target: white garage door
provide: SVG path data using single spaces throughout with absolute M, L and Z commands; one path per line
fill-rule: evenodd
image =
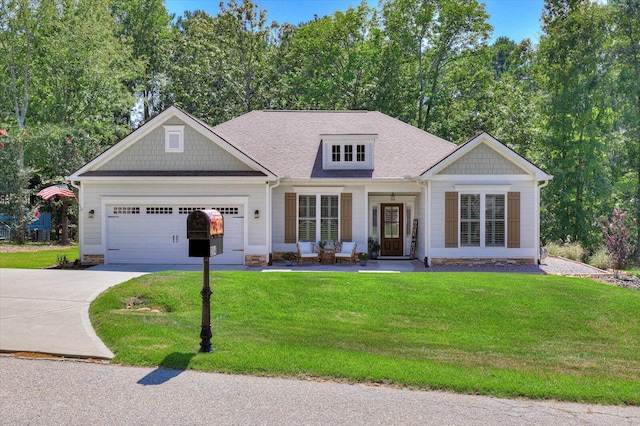
M 195 210 L 215 209 L 220 211 L 224 218 L 224 254 L 210 258 L 211 264 L 244 264 L 244 220 L 242 206 L 210 206 L 158 205 L 108 205 L 107 210 L 107 222 L 106 226 L 107 242 L 107 263 L 190 264 L 202 264 L 202 258 L 188 258 L 188 241 L 186 237 L 186 219 L 189 213 Z

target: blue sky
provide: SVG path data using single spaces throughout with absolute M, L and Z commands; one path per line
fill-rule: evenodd
M 517 42 L 528 37 L 537 42 L 541 34 L 541 26 L 540 19 L 543 7 L 543 0 L 481 0 L 490 16 L 489 22 L 494 26 L 493 39 L 504 35 Z M 288 22 L 295 24 L 313 19 L 315 15 L 322 16 L 329 15 L 338 10 L 343 11 L 352 6 L 356 7 L 361 0 L 253 0 L 263 9 L 268 9 L 267 18 L 281 23 Z M 204 10 L 212 15 L 218 14 L 219 6 L 219 0 L 166 0 L 167 9 L 178 16 L 182 15 L 185 10 Z M 368 0 L 369 5 L 376 7 L 378 0 Z M 237 0 L 239 4 L 243 0 Z

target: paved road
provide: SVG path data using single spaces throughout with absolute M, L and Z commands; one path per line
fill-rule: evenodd
M 0 269 L 0 351 L 21 351 L 46 353 L 77 357 L 113 358 L 113 354 L 96 335 L 90 323 L 88 315 L 89 304 L 103 291 L 112 286 L 143 274 L 139 272 L 103 272 L 99 271 Z
M 0 424 L 5 425 L 151 425 L 155 424 L 182 425 L 216 424 L 221 425 L 484 425 L 640 425 L 640 407 L 617 407 L 551 402 L 535 402 L 433 392 L 412 391 L 375 387 L 271 378 L 263 378 L 147 368 L 134 368 L 69 361 L 34 360 L 0 356 Z

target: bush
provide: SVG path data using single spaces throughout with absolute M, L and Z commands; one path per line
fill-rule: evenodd
M 562 257 L 573 260 L 578 261 L 582 261 L 585 252 L 579 242 L 575 242 L 573 243 L 560 244 L 554 243 L 549 243 L 547 246 L 549 255 L 553 256 Z
M 69 262 L 67 257 L 66 254 L 62 254 L 64 255 L 58 255 L 57 258 L 56 265 L 59 267 L 65 266 Z
M 603 220 L 602 230 L 604 238 L 604 242 L 613 261 L 613 269 L 616 271 L 625 267 L 633 252 L 633 243 L 630 231 L 627 225 L 627 213 L 614 208 L 612 216 Z M 635 225 L 635 218 L 630 221 L 631 228 Z
M 610 268 L 612 263 L 611 258 L 606 247 L 601 247 L 589 258 L 589 264 L 603 270 Z

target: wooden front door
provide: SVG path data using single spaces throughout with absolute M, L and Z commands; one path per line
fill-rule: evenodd
M 381 230 L 381 249 L 380 256 L 402 256 L 404 243 L 403 232 L 403 204 L 382 204 L 381 207 L 382 212 L 381 219 L 382 223 Z

